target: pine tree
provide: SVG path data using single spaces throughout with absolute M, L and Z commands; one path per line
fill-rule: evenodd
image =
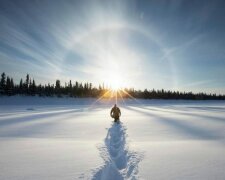
M 44 95 L 43 94 L 42 85 L 40 83 L 37 88 L 37 93 L 40 97 Z
M 70 79 L 69 84 L 69 86 L 68 93 L 71 98 L 72 96 L 72 81 Z
M 36 84 L 34 78 L 31 84 L 31 94 L 33 97 L 36 93 Z
M 89 90 L 92 90 L 92 83 L 90 83 L 89 86 Z
M 29 80 L 28 93 L 30 96 L 32 93 L 32 82 L 30 78 Z
M 60 87 L 60 80 L 56 80 L 56 89 L 60 89 L 61 85 Z
M 27 74 L 26 77 L 26 81 L 24 87 L 25 85 L 26 94 L 29 94 L 29 74 Z
M 9 77 L 7 75 L 6 84 L 6 89 L 5 87 L 6 93 L 9 97 L 12 93 L 11 85 L 11 81 Z
M 4 72 L 1 74 L 0 88 L 0 94 L 5 94 L 6 92 L 5 87 L 6 89 L 6 76 Z
M 61 95 L 61 89 L 60 80 L 56 80 L 55 91 L 56 95 L 60 97 Z
M 12 77 L 10 80 L 10 81 L 11 94 L 13 95 L 14 93 L 14 82 Z
M 25 93 L 23 91 L 23 82 L 22 78 L 21 78 L 19 86 L 19 93 L 21 94 Z

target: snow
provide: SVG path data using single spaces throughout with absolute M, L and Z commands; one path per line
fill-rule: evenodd
M 121 123 L 113 123 L 109 115 L 110 109 L 115 102 L 111 100 L 82 99 L 66 98 L 55 98 L 23 97 L 18 96 L 14 97 L 0 97 L 0 179 L 14 180 L 31 179 L 43 180 L 98 179 L 154 179 L 225 179 L 225 101 L 195 101 L 173 100 L 126 100 L 118 102 L 122 112 Z
M 129 151 L 129 147 L 127 145 L 126 141 L 127 137 L 126 130 L 121 121 L 121 123 L 113 123 L 109 129 L 108 130 L 104 145 L 99 147 L 100 154 L 104 161 L 104 166 L 101 167 L 97 169 L 93 176 L 86 179 L 106 179 L 110 180 L 119 179 L 117 180 L 126 179 L 137 179 L 138 168 L 138 164 L 141 160 L 141 156 L 136 152 Z

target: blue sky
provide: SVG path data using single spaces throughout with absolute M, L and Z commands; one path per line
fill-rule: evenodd
M 151 88 L 200 92 L 225 93 L 225 2 L 201 0 L 189 1 L 185 0 L 133 1 L 116 0 L 64 1 L 58 0 L 46 1 L 0 0 L 0 72 L 5 72 L 17 81 L 28 73 L 39 83 L 54 83 L 57 78 L 63 82 L 71 80 L 88 81 L 96 85 L 103 83 L 110 85 L 116 82 L 120 85 L 137 89 Z

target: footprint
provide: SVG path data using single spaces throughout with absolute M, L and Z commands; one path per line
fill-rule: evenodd
M 111 127 L 108 130 L 108 131 L 107 135 L 104 141 L 103 147 L 99 147 L 100 154 L 104 161 L 105 161 L 105 165 L 95 170 L 93 175 L 91 179 L 98 180 L 116 180 L 133 179 L 133 180 L 137 179 L 138 168 L 138 164 L 141 160 L 140 156 L 138 152 L 130 152 L 126 141 L 127 136 L 126 129 L 123 125 L 122 123 L 118 124 L 113 123 Z

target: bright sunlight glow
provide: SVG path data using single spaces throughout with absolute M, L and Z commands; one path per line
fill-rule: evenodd
M 121 80 L 122 77 L 117 73 L 113 73 L 115 74 L 109 74 L 108 81 L 108 83 L 111 89 L 115 91 L 116 91 L 122 88 L 123 87 L 122 82 L 122 78 Z

